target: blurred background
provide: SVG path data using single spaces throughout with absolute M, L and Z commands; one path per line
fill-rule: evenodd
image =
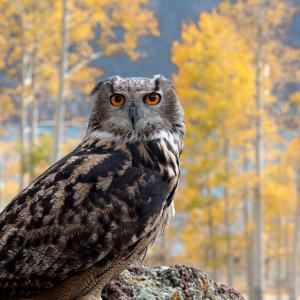
M 172 79 L 185 109 L 187 129 L 186 145 L 182 160 L 182 179 L 175 201 L 177 214 L 163 239 L 150 249 L 146 260 L 147 264 L 188 264 L 201 267 L 215 279 L 233 286 L 252 300 L 273 299 L 299 300 L 300 175 L 300 0 L 237 0 L 233 1 L 197 0 L 0 0 L 0 205 L 1 209 L 24 187 L 51 164 L 71 150 L 84 136 L 93 99 L 88 96 L 97 81 L 115 74 L 123 76 L 151 76 L 159 72 Z

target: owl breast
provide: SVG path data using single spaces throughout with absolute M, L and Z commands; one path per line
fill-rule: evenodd
M 107 273 L 105 279 L 99 275 L 95 276 L 100 280 L 95 284 L 106 285 L 114 274 L 121 272 L 124 268 L 137 259 L 144 256 L 149 246 L 154 242 L 156 238 L 162 235 L 167 224 L 174 214 L 173 198 L 177 187 L 179 174 L 179 163 L 178 158 L 171 146 L 164 140 L 146 142 L 144 143 L 127 143 L 126 148 L 122 150 L 130 152 L 130 164 L 118 182 L 118 178 L 114 178 L 111 183 L 115 186 L 113 194 L 123 203 L 122 206 L 125 210 L 126 227 L 120 227 L 116 228 L 120 238 L 122 246 L 117 243 L 114 247 L 109 256 L 109 261 L 105 258 L 100 260 L 91 268 L 95 274 Z M 80 296 L 90 292 L 90 290 L 82 290 Z M 122 185 L 122 180 L 126 180 L 126 186 Z M 117 192 L 119 183 L 122 189 Z M 132 221 L 128 220 L 133 216 Z
M 145 232 L 149 231 L 151 226 L 156 233 L 162 233 L 169 220 L 174 214 L 174 206 L 172 201 L 178 184 L 179 174 L 179 160 L 176 153 L 168 142 L 163 139 L 156 140 L 142 143 L 128 143 L 127 146 L 132 158 L 132 168 L 135 168 L 141 172 L 141 176 L 137 184 L 140 184 L 140 192 L 142 196 L 135 199 L 138 202 L 143 203 L 143 213 L 152 210 L 156 211 L 153 215 L 149 214 L 147 216 L 149 220 L 148 228 L 144 228 Z M 151 221 L 153 218 L 153 225 Z

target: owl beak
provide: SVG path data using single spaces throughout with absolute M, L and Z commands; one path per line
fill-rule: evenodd
M 135 130 L 135 125 L 138 117 L 137 112 L 137 108 L 133 103 L 129 108 L 129 118 L 132 124 L 133 129 Z

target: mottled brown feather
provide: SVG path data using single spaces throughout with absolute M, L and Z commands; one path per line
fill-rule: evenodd
M 103 261 L 109 253 L 111 261 L 123 255 L 138 241 L 156 226 L 157 217 L 162 215 L 167 198 L 174 188 L 178 180 L 179 166 L 174 169 L 169 167 L 169 162 L 175 160 L 175 154 L 168 150 L 164 140 L 145 143 L 99 142 L 92 145 L 90 141 L 83 143 L 69 155 L 61 160 L 43 174 L 15 198 L 0 215 L 1 236 L 0 243 L 0 296 L 4 297 L 9 295 L 22 296 L 34 294 L 57 284 L 65 279 L 88 269 L 98 262 Z

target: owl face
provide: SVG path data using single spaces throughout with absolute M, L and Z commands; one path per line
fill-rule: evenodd
M 163 131 L 174 133 L 178 131 L 180 134 L 184 135 L 184 122 L 183 111 L 178 98 L 171 82 L 159 74 L 151 78 L 136 77 L 124 78 L 116 76 L 99 83 L 94 89 L 91 94 L 97 94 L 95 106 L 92 112 L 88 130 L 109 133 L 121 138 L 124 137 L 136 136 L 142 138 L 147 137 L 156 133 Z

